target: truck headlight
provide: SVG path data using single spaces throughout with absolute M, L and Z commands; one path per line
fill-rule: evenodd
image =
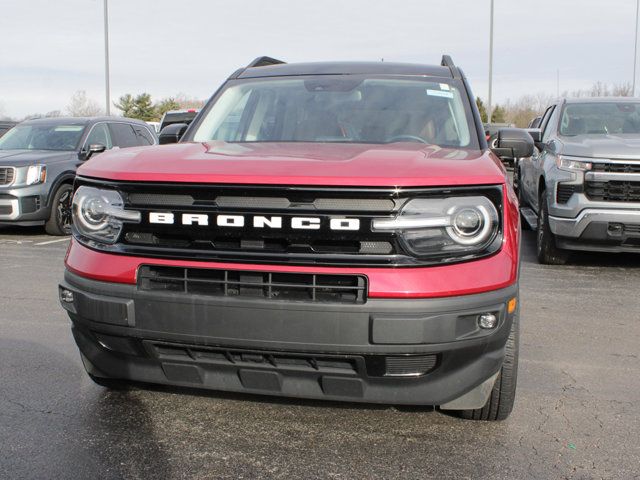
M 373 229 L 377 231 L 396 231 L 407 250 L 416 257 L 435 256 L 463 256 L 481 253 L 489 253 L 498 249 L 500 242 L 500 223 L 496 207 L 489 198 L 482 196 L 470 196 L 466 197 L 424 198 L 410 200 L 396 217 L 391 219 L 373 219 Z
M 27 168 L 26 185 L 33 185 L 46 182 L 46 165 L 32 165 Z
M 138 223 L 142 220 L 140 211 L 125 210 L 123 200 L 120 194 L 114 190 L 107 190 L 84 186 L 79 186 L 74 195 L 72 205 L 74 227 L 81 235 L 99 242 L 112 244 L 116 242 L 122 230 L 123 222 Z
M 578 157 L 574 157 L 562 155 L 558 155 L 556 162 L 557 167 L 562 170 L 574 171 L 587 171 L 592 169 L 592 164 L 591 159 Z

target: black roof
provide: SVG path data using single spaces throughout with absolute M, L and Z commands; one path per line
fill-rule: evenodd
M 21 123 L 29 124 L 33 123 L 53 125 L 59 124 L 76 125 L 84 125 L 107 121 L 114 122 L 122 122 L 146 125 L 146 122 L 136 119 L 126 117 L 106 116 L 99 116 L 95 117 L 47 117 L 28 120 Z
M 447 78 L 453 78 L 451 70 L 448 66 L 414 64 L 408 63 L 377 62 L 320 62 L 316 63 L 295 63 L 291 64 L 285 63 L 246 68 L 238 71 L 231 77 L 236 78 L 254 78 L 280 76 L 349 74 L 410 75 L 431 76 Z

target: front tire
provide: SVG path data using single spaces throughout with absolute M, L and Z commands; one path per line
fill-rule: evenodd
M 486 403 L 482 408 L 457 411 L 460 417 L 471 420 L 498 421 L 504 420 L 509 416 L 513 409 L 515 398 L 516 389 L 519 351 L 519 313 L 515 313 L 510 332 L 505 349 L 505 356 L 503 364 L 497 377 L 490 395 Z
M 550 265 L 563 265 L 567 262 L 569 254 L 566 250 L 559 249 L 556 245 L 556 240 L 555 236 L 550 230 L 548 218 L 548 206 L 544 189 L 540 196 L 536 242 L 538 263 Z
M 55 236 L 65 236 L 71 234 L 71 225 L 72 221 L 71 208 L 73 186 L 69 184 L 63 184 L 58 187 L 52 199 L 50 216 L 45 225 L 45 230 L 47 234 Z

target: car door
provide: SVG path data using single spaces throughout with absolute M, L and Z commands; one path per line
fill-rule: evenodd
M 535 146 L 533 156 L 521 161 L 521 180 L 524 200 L 537 211 L 537 205 L 538 201 L 537 194 L 537 181 L 538 177 L 537 174 L 538 168 L 541 158 L 540 143 Z M 540 123 L 540 127 L 543 137 L 550 119 L 555 109 L 556 105 L 551 105 L 546 110 Z
M 554 138 L 557 131 L 557 126 L 559 117 L 559 113 L 561 109 L 558 105 L 553 105 L 544 124 L 541 124 L 542 135 L 541 144 L 542 149 L 537 149 L 536 153 L 532 159 L 532 172 L 531 179 L 532 183 L 530 191 L 531 199 L 531 204 L 538 213 L 539 210 L 539 180 L 544 176 L 545 166 L 545 162 L 551 161 L 555 161 L 554 155 L 549 148 L 549 142 Z

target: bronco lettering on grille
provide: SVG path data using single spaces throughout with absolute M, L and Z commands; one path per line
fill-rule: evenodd
M 187 214 L 177 215 L 165 212 L 149 212 L 149 223 L 171 225 L 177 223 L 185 225 L 207 226 L 214 224 L 220 227 L 243 227 L 247 224 L 257 228 L 281 229 L 283 225 L 283 216 L 259 216 L 229 215 Z M 291 229 L 302 230 L 320 230 L 323 221 L 320 217 L 290 217 L 288 221 Z M 356 218 L 340 218 L 330 217 L 328 221 L 328 229 L 338 231 L 358 231 L 360 227 L 360 220 Z

